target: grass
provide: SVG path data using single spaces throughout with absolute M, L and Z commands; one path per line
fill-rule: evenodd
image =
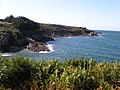
M 120 62 L 114 61 L 116 62 L 96 62 L 92 59 L 88 60 L 84 58 L 78 59 L 65 60 L 64 62 L 60 62 L 59 60 L 50 60 L 46 62 L 44 61 L 35 61 L 25 58 L 21 58 L 17 57 L 19 58 L 6 59 L 8 58 L 0 58 L 0 90 L 120 90 Z
M 20 31 L 19 30 L 15 28 L 13 24 L 5 22 L 0 22 L 0 38 L 5 37 L 3 36 L 7 33 L 5 32 L 10 32 L 14 35 L 12 36 L 18 36 L 18 33 L 19 34 L 21 34 L 21 35 L 19 35 L 19 37 L 23 35 L 20 33 Z

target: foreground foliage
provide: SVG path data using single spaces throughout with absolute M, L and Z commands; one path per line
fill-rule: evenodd
M 84 58 L 79 59 L 75 59 L 67 60 L 63 62 L 61 62 L 57 60 L 50 60 L 46 62 L 44 61 L 39 61 L 39 62 L 24 58 L 16 58 L 12 59 L 0 58 L 0 90 L 120 90 L 120 62 L 96 62 L 93 60 L 92 59 L 88 60 Z

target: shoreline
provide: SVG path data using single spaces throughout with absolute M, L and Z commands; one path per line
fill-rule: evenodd
M 36 52 L 36 51 L 28 49 L 28 45 L 33 42 L 37 42 L 37 41 L 36 41 L 32 39 L 28 38 L 29 40 L 29 44 L 21 46 L 10 46 L 9 48 L 9 52 L 1 53 L 2 54 L 3 54 L 4 57 L 4 54 L 9 53 L 15 53 L 25 49 L 27 49 L 36 53 L 50 53 L 56 51 L 53 49 L 53 45 L 48 43 L 49 42 L 55 42 L 55 38 L 68 38 L 79 37 L 83 36 L 84 37 L 88 37 L 86 36 L 91 37 L 90 35 L 79 35 L 73 36 L 75 35 L 69 35 L 71 36 L 67 36 L 55 37 L 49 37 L 53 39 L 53 41 L 41 42 L 38 42 L 39 43 L 40 43 L 41 46 L 46 48 L 48 50 L 41 50 Z M 96 36 L 99 36 L 99 32 L 98 35 Z M 41 43 L 42 43 L 42 44 L 41 45 Z M 0 56 L 1 56 L 2 55 L 0 55 Z

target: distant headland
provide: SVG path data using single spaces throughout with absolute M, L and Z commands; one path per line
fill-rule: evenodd
M 46 42 L 49 41 L 54 41 L 54 38 L 59 37 L 79 36 L 97 36 L 97 32 L 90 30 L 89 30 L 85 27 L 81 27 L 67 26 L 63 25 L 49 24 L 38 23 L 31 20 L 25 17 L 21 16 L 15 17 L 11 15 L 4 19 L 0 19 L 0 52 L 16 52 L 26 48 L 30 50 L 35 52 L 46 51 L 50 51 L 48 47 Z

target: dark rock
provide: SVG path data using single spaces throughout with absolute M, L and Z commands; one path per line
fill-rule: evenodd
M 26 46 L 10 46 L 9 48 L 9 52 L 17 52 L 22 50 L 26 48 Z
M 97 32 L 91 32 L 87 35 L 90 36 L 98 36 Z
M 21 46 L 22 47 L 28 44 L 28 40 L 23 36 L 23 38 L 19 39 L 17 38 L 16 40 L 13 36 L 13 33 L 11 31 L 7 31 L 3 30 L 5 31 L 0 31 L 1 34 L 2 32 L 0 39 L 0 52 L 7 52 L 14 51 L 18 51 L 22 50 Z M 13 50 L 11 50 L 11 46 L 14 46 Z M 22 37 L 22 36 L 21 35 L 21 37 Z M 18 48 L 17 49 L 17 47 L 18 47 Z M 20 48 L 19 49 L 19 47 L 20 47 Z
M 27 38 L 24 38 L 20 39 L 15 39 L 17 40 L 12 39 L 15 41 L 12 41 L 12 45 L 17 46 L 24 46 L 29 44 L 29 43 Z
M 48 37 L 42 36 L 44 37 L 40 37 L 39 41 L 42 42 L 55 41 L 54 38 Z
M 29 43 L 29 45 L 27 45 L 27 49 L 28 49 L 35 52 L 46 51 L 50 51 L 48 48 L 46 43 L 40 42 L 35 42 L 37 41 Z

